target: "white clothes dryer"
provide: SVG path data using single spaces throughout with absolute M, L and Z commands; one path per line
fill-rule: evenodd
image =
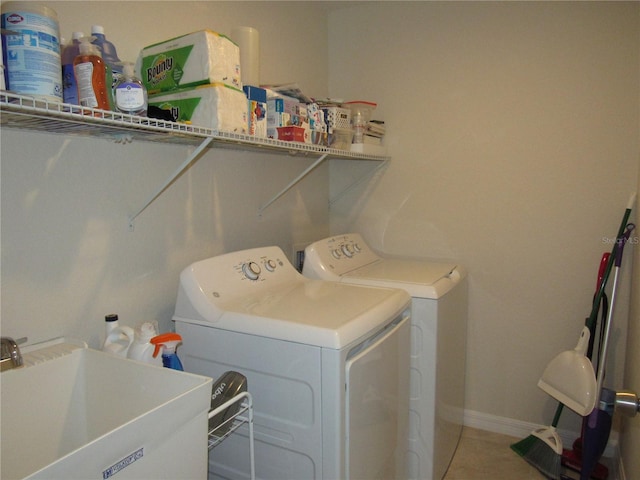
M 378 255 L 357 232 L 316 241 L 305 249 L 303 274 L 310 278 L 339 281 L 348 284 L 402 288 L 412 296 L 409 451 L 407 457 L 408 478 L 423 480 L 442 480 L 457 447 L 462 430 L 464 410 L 468 288 L 465 271 L 460 265 Z
M 187 371 L 217 378 L 226 371 L 235 370 L 246 376 L 254 411 L 255 469 L 258 478 L 283 480 L 326 479 L 406 479 L 404 455 L 406 448 L 409 412 L 410 297 L 406 292 L 396 289 L 357 286 L 305 278 L 289 263 L 280 247 L 266 247 L 230 253 L 194 263 L 181 273 L 174 320 L 183 343 L 178 352 Z M 210 452 L 209 478 L 249 478 L 248 433 L 241 428 Z

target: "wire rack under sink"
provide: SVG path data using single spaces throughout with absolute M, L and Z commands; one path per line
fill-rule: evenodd
M 208 432 L 208 446 L 209 450 L 213 449 L 231 435 L 243 425 L 248 425 L 249 437 L 249 451 L 251 474 L 251 480 L 255 480 L 254 440 L 253 423 L 253 404 L 251 395 L 247 392 L 242 392 L 218 407 L 209 411 L 208 418 L 210 419 L 235 404 L 239 404 L 239 409 L 234 415 L 224 421 Z

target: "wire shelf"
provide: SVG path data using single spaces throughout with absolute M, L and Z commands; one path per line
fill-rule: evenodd
M 327 155 L 333 158 L 373 160 L 386 161 L 388 157 L 351 152 L 318 145 L 262 138 L 240 133 L 220 131 L 194 125 L 143 117 L 49 101 L 44 99 L 13 94 L 8 92 L 0 92 L 0 124 L 4 127 L 9 127 L 55 133 L 101 137 L 119 141 L 142 140 L 146 141 L 196 145 L 202 142 L 203 138 L 212 137 L 211 147 L 228 147 L 236 149 L 257 149 L 294 155 L 298 154 Z

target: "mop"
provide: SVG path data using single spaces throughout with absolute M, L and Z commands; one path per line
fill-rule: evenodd
M 566 467 L 579 473 L 582 468 L 582 440 L 587 421 L 587 417 L 583 417 L 581 435 L 574 441 L 571 449 L 564 449 L 562 455 L 562 466 Z M 603 343 L 604 327 L 606 323 L 608 308 L 608 299 L 605 293 L 602 298 L 601 313 L 601 320 L 599 336 L 597 362 L 601 361 L 602 356 L 600 351 Z M 603 253 L 600 265 L 594 298 L 602 283 L 606 266 L 610 257 L 610 253 Z M 609 472 L 605 465 L 598 463 L 593 470 L 591 476 L 597 480 L 607 480 Z M 591 331 L 591 336 L 589 345 L 586 356 L 592 360 L 592 364 L 596 365 L 593 357 L 594 339 L 596 331 L 595 326 Z

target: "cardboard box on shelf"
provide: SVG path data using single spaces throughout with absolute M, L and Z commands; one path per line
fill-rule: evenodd
M 296 142 L 309 143 L 311 142 L 310 133 L 310 129 L 300 126 L 287 126 L 283 127 L 278 127 L 274 129 L 268 129 L 269 138 L 272 138 L 285 141 L 292 141 Z
M 247 85 L 242 87 L 247 97 L 248 109 L 248 134 L 260 137 L 267 137 L 267 101 L 266 90 L 261 88 Z
M 295 99 L 284 97 L 278 97 L 274 98 L 267 98 L 268 109 L 274 112 L 280 112 L 287 113 L 291 115 L 297 115 L 306 117 L 307 115 L 306 105 L 302 103 Z

